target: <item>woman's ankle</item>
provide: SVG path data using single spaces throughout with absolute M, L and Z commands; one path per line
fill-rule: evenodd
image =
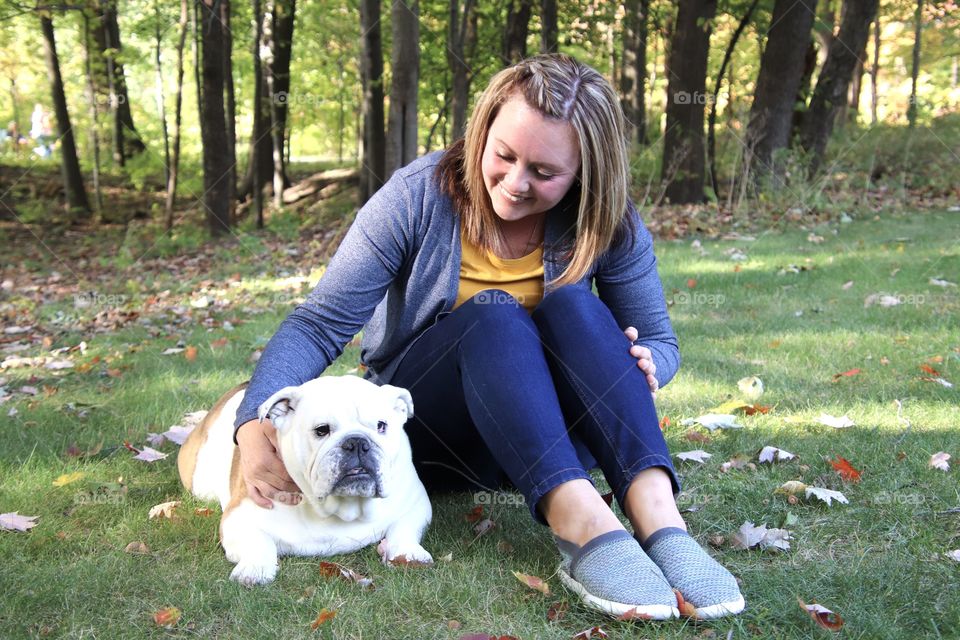
M 542 512 L 555 536 L 580 546 L 598 536 L 611 531 L 625 530 L 622 524 L 593 486 L 587 481 L 577 480 L 562 484 L 549 492 L 540 503 Z

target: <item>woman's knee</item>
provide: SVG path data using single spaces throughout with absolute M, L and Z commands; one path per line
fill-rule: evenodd
M 468 313 L 474 327 L 491 331 L 500 331 L 521 325 L 533 327 L 530 317 L 522 305 L 508 292 L 498 289 L 487 289 L 479 292 L 463 303 L 464 311 Z
M 560 288 L 547 295 L 536 308 L 532 317 L 538 326 L 542 327 L 546 324 L 560 324 L 567 328 L 580 330 L 596 328 L 598 324 L 598 319 L 606 319 L 612 318 L 612 314 L 603 302 L 589 289 L 582 287 L 569 285 Z

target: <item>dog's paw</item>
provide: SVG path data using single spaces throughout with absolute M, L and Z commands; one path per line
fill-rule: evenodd
M 417 543 L 409 543 L 391 544 L 385 538 L 378 546 L 378 550 L 384 563 L 391 566 L 417 566 L 433 564 L 433 559 L 430 553 Z
M 270 583 L 275 579 L 278 568 L 278 564 L 259 564 L 251 562 L 245 562 L 241 561 L 234 568 L 230 575 L 230 579 L 248 587 Z

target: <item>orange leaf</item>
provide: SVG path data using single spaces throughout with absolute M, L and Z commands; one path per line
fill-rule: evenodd
M 677 599 L 677 604 L 679 612 L 682 617 L 687 617 L 693 619 L 697 619 L 696 607 L 690 603 L 685 601 L 684 597 L 678 589 L 673 589 Z
M 668 416 L 664 415 L 659 424 L 660 428 L 661 432 L 662 431 L 671 424 L 670 418 Z
M 696 287 L 697 283 L 697 280 L 693 278 L 689 278 L 687 281 L 687 287 L 691 289 Z
M 925 364 L 921 364 L 920 367 L 921 370 L 931 375 L 937 376 L 941 376 L 941 373 L 936 369 L 930 366 Z
M 703 443 L 705 444 L 710 442 L 713 440 L 708 435 L 700 433 L 701 432 L 691 429 L 685 433 L 684 438 L 691 442 Z
M 153 613 L 153 617 L 154 621 L 157 625 L 168 628 L 171 628 L 176 625 L 182 614 L 182 612 L 176 607 L 169 607 Z
M 512 571 L 513 575 L 522 583 L 534 590 L 536 590 L 546 595 L 550 595 L 550 589 L 548 584 L 542 579 L 538 577 L 525 574 L 516 571 Z
M 841 616 L 815 603 L 807 605 L 802 599 L 798 598 L 798 602 L 800 606 L 817 624 L 826 629 L 832 631 L 838 631 L 843 627 L 844 622 Z
M 854 482 L 858 482 L 861 476 L 861 472 L 853 467 L 851 463 L 841 456 L 837 456 L 836 460 L 828 460 L 832 466 L 844 480 L 848 480 Z
M 628 621 L 638 619 L 648 620 L 653 618 L 650 614 L 644 614 L 638 613 L 636 607 L 627 611 L 616 618 L 619 621 Z
M 329 610 L 325 608 L 320 611 L 320 612 L 316 618 L 311 625 L 311 629 L 315 630 L 325 623 L 333 619 L 336 615 L 336 610 Z
M 746 415 L 763 414 L 768 414 L 772 407 L 765 405 L 755 404 L 750 406 L 744 407 L 744 412 Z
M 201 508 L 197 507 L 199 508 L 195 508 L 194 515 L 202 517 L 208 517 L 214 513 L 210 508 L 206 507 Z
M 850 377 L 855 376 L 861 373 L 861 369 L 857 368 L 852 369 L 842 373 L 838 373 L 833 375 L 833 381 L 836 381 L 843 377 Z
M 229 339 L 225 337 L 220 338 L 210 342 L 211 349 L 216 349 L 224 347 L 229 343 Z
M 188 362 L 192 362 L 196 360 L 197 356 L 197 348 L 193 346 L 187 346 L 184 351 L 184 357 Z

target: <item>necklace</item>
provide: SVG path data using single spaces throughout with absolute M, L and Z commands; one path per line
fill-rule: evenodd
M 534 239 L 540 226 L 540 222 L 543 220 L 544 216 L 540 215 L 534 223 L 530 235 L 525 243 L 517 250 L 513 247 L 510 244 L 505 233 L 503 233 L 503 227 L 501 222 L 501 232 L 504 239 L 504 243 L 509 254 L 508 259 L 516 259 L 526 255 L 531 246 L 535 246 Z

